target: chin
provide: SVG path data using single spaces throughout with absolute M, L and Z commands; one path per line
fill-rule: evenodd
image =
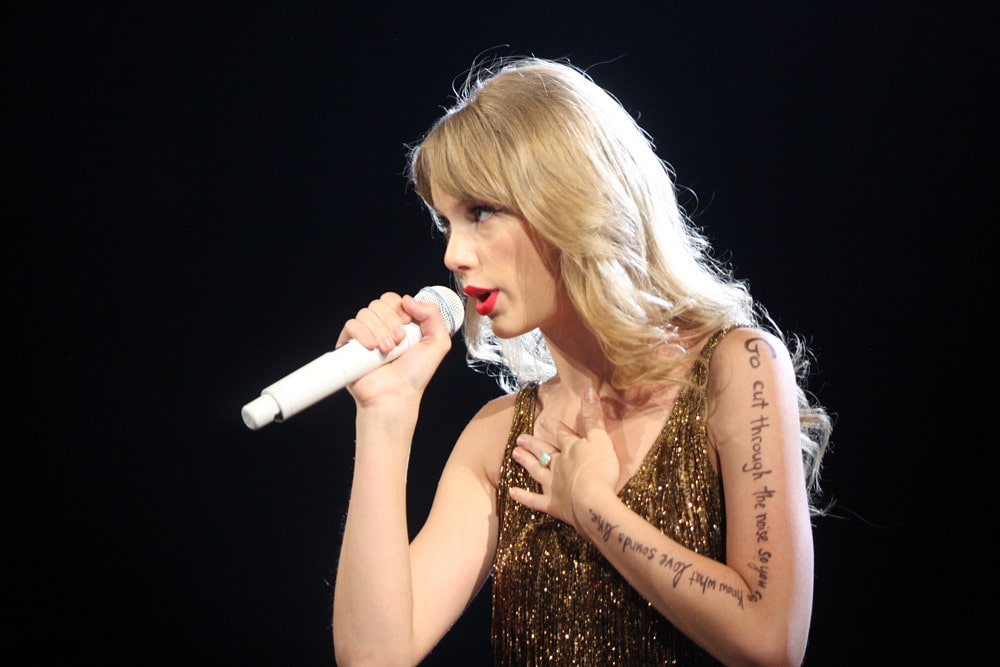
M 532 329 L 525 329 L 522 327 L 509 327 L 496 320 L 491 320 L 490 323 L 493 334 L 498 338 L 502 340 L 509 340 L 529 332 Z

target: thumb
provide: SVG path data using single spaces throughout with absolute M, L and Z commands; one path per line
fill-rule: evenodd
M 420 327 L 424 336 L 443 335 L 447 335 L 447 330 L 441 318 L 440 312 L 433 304 L 420 302 L 410 296 L 405 296 L 402 302 L 402 308 Z
M 594 430 L 605 431 L 603 408 L 599 397 L 595 389 L 591 388 L 584 393 L 581 405 L 581 433 L 584 437 L 589 439 Z

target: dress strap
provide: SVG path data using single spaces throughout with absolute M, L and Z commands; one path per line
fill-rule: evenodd
M 752 326 L 745 324 L 732 324 L 716 331 L 709 339 L 703 347 L 701 351 L 701 356 L 706 362 L 710 361 L 715 349 L 726 335 L 736 328 L 747 327 Z
M 692 378 L 699 387 L 704 389 L 706 385 L 708 377 L 708 367 L 714 352 L 725 336 L 736 328 L 751 326 L 751 325 L 737 323 L 726 326 L 714 332 L 702 348 L 698 359 L 693 370 Z
M 512 449 L 518 435 L 522 433 L 533 433 L 535 411 L 539 385 L 536 383 L 532 383 L 519 390 L 515 400 L 514 412 L 508 445 L 508 450 Z

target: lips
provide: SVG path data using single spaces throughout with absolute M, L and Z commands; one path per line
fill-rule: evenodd
M 488 316 L 492 311 L 496 303 L 498 294 L 498 290 L 493 290 L 467 285 L 462 289 L 467 295 L 477 300 L 475 307 L 478 314 L 484 316 Z

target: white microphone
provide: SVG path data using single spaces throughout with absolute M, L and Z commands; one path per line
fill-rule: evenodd
M 247 427 L 256 430 L 274 421 L 281 422 L 336 392 L 378 367 L 395 359 L 419 341 L 422 335 L 418 324 L 412 322 L 404 325 L 405 338 L 386 355 L 378 349 L 370 350 L 354 340 L 321 356 L 264 389 L 260 396 L 242 407 L 242 418 Z M 436 305 L 451 336 L 463 325 L 464 315 L 462 301 L 453 290 L 440 286 L 426 286 L 415 295 L 415 301 Z

